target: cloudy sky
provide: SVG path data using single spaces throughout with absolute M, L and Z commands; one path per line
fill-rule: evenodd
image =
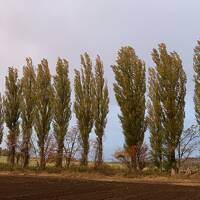
M 158 0 L 58 0 L 0 0 L 0 90 L 4 91 L 4 78 L 9 66 L 17 67 L 21 73 L 26 57 L 31 56 L 36 66 L 42 58 L 47 58 L 49 63 L 52 74 L 54 74 L 56 60 L 58 56 L 69 59 L 70 65 L 70 78 L 73 79 L 73 70 L 80 67 L 80 54 L 87 52 L 92 56 L 93 60 L 98 53 L 104 61 L 106 77 L 109 83 L 110 95 L 110 112 L 108 118 L 108 124 L 106 129 L 105 146 L 105 158 L 110 159 L 114 150 L 122 146 L 123 142 L 123 137 L 118 118 L 119 109 L 116 103 L 112 89 L 113 75 L 110 66 L 115 63 L 117 51 L 121 46 L 130 45 L 134 47 L 138 55 L 145 61 L 147 66 L 154 66 L 151 57 L 151 50 L 156 47 L 161 42 L 165 42 L 170 51 L 176 50 L 183 59 L 184 68 L 188 74 L 186 115 L 185 126 L 186 128 L 195 123 L 193 104 L 193 74 L 192 63 L 193 49 L 197 41 L 200 37 L 200 28 L 199 24 L 200 14 L 199 10 L 200 4 L 200 0 L 170 0 L 166 1 Z M 148 135 L 145 139 L 148 140 Z

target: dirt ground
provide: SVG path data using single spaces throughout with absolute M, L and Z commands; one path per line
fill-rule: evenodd
M 120 200 L 155 200 L 159 199 L 164 200 L 200 200 L 200 186 L 189 186 L 175 185 L 164 183 L 159 183 L 129 182 L 107 181 L 84 180 L 72 179 L 67 178 L 45 177 L 19 176 L 13 176 L 8 175 L 4 176 L 0 175 L 0 200 L 73 200 L 109 200 L 113 199 Z

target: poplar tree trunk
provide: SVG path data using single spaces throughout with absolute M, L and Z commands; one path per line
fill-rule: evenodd
M 96 161 L 95 166 L 98 167 L 102 165 L 103 163 L 103 146 L 102 137 L 98 137 L 97 140 L 97 154 L 96 159 L 97 157 Z
M 83 144 L 83 150 L 82 154 L 81 165 L 86 166 L 88 165 L 88 158 L 89 146 L 88 141 L 84 141 Z
M 62 168 L 63 155 L 63 151 L 64 145 L 63 141 L 61 141 L 57 148 L 57 154 L 56 163 L 56 167 L 61 168 Z
M 162 173 L 163 167 L 163 161 L 162 152 L 159 156 L 159 168 Z
M 40 147 L 40 169 L 44 170 L 45 168 L 46 163 L 45 158 L 44 145 L 43 143 Z
M 136 172 L 137 170 L 137 161 L 136 156 L 131 156 L 131 162 L 130 171 L 132 171 Z
M 168 157 L 169 161 L 168 159 L 169 164 L 169 168 L 171 169 L 175 169 L 173 170 L 177 171 L 176 160 L 175 155 L 175 151 L 174 150 L 170 150 L 169 153 L 169 159 Z
M 15 142 L 16 144 L 15 135 L 15 131 L 11 131 L 9 134 L 9 153 L 8 160 L 11 166 L 14 166 L 15 162 L 16 145 Z
M 28 166 L 30 157 L 29 152 L 29 147 L 31 134 L 32 130 L 31 129 L 27 129 L 25 133 L 24 132 L 23 142 L 24 146 L 23 149 L 23 153 L 22 151 L 23 155 L 23 168 L 26 168 Z
M 23 164 L 23 168 L 26 168 L 28 166 L 30 157 L 29 154 L 29 144 L 27 143 L 25 143 L 24 151 L 23 155 L 24 153 L 23 158 L 24 156 Z
M 13 146 L 10 146 L 9 151 L 9 155 L 8 159 L 10 164 L 12 165 L 10 166 L 14 166 L 15 162 L 15 146 L 11 145 Z

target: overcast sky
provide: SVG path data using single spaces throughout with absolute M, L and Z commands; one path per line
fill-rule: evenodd
M 113 151 L 123 145 L 123 137 L 117 114 L 119 113 L 119 109 L 116 103 L 112 89 L 113 75 L 110 65 L 114 64 L 116 59 L 117 51 L 121 46 L 130 45 L 135 48 L 138 55 L 145 61 L 147 66 L 152 66 L 151 54 L 152 48 L 156 48 L 160 42 L 165 42 L 170 51 L 174 50 L 178 52 L 183 60 L 184 68 L 188 76 L 187 93 L 186 117 L 185 124 L 186 128 L 195 123 L 193 100 L 193 72 L 192 63 L 193 49 L 197 41 L 200 37 L 200 26 L 199 24 L 200 14 L 199 10 L 200 6 L 200 0 L 92 0 L 0 0 L 0 91 L 4 90 L 5 75 L 9 66 L 17 67 L 21 73 L 26 57 L 31 56 L 35 65 L 39 63 L 42 58 L 47 58 L 53 75 L 55 71 L 55 64 L 58 56 L 68 59 L 70 64 L 70 78 L 73 79 L 73 70 L 80 67 L 80 55 L 86 51 L 91 55 L 94 61 L 96 55 L 99 54 L 104 61 L 106 77 L 109 83 L 110 97 L 110 112 L 108 118 L 108 124 L 106 129 L 105 146 L 105 159 L 111 159 Z

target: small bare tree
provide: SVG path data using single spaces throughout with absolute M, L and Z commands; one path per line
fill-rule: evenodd
M 191 155 L 195 150 L 198 150 L 198 146 L 200 145 L 200 127 L 197 125 L 192 125 L 192 126 L 184 131 L 183 132 L 182 137 L 181 135 L 180 141 L 178 145 L 177 151 L 178 163 L 178 167 L 180 168 L 182 163 L 184 163 Z
M 44 150 L 45 166 L 47 162 L 54 162 L 56 158 L 56 145 L 57 147 L 56 143 L 55 138 L 54 138 L 52 133 L 50 134 L 49 134 L 44 145 Z M 32 155 L 32 157 L 36 162 L 37 167 L 39 168 L 40 166 L 39 158 L 40 160 L 39 153 L 40 153 L 39 148 L 37 144 L 37 138 L 32 136 L 30 142 L 31 142 L 30 155 Z
M 38 159 L 39 155 L 38 157 L 39 153 L 39 149 L 37 147 L 37 139 L 36 139 L 32 137 L 31 136 L 30 144 L 31 142 L 30 154 L 34 156 L 33 157 L 36 161 L 37 166 L 39 169 L 39 157 Z
M 125 149 L 119 150 L 115 152 L 114 157 L 128 168 L 129 171 L 132 171 L 131 159 L 134 157 L 135 161 L 136 159 L 137 170 L 141 170 L 145 167 L 147 156 L 148 146 L 145 144 L 143 144 L 139 146 L 135 146 L 134 148 L 129 149 Z
M 89 141 L 91 148 L 89 156 L 89 157 L 92 161 L 93 159 L 94 165 L 95 168 L 99 167 L 97 164 L 98 161 L 99 147 L 98 141 L 94 139 L 90 139 L 90 143 Z
M 72 160 L 74 160 L 81 148 L 81 145 L 80 140 L 81 142 L 79 131 L 77 127 L 78 126 L 75 126 L 71 128 L 66 135 L 65 140 L 64 154 L 66 161 L 66 167 L 69 167 L 71 163 Z
M 138 169 L 141 170 L 145 167 L 148 154 L 148 146 L 146 144 L 142 144 L 144 145 L 138 146 L 136 156 L 137 157 Z
M 53 135 L 54 134 L 50 134 L 47 139 L 46 143 L 45 144 L 45 157 L 46 163 L 48 162 L 52 163 L 52 162 L 56 161 L 56 157 L 57 147 L 56 141 Z
M 23 141 L 21 137 L 19 137 L 17 142 L 16 145 L 16 151 L 15 156 L 16 164 L 21 165 L 19 166 L 23 167 L 24 156 L 23 155 L 23 147 L 24 149 Z

